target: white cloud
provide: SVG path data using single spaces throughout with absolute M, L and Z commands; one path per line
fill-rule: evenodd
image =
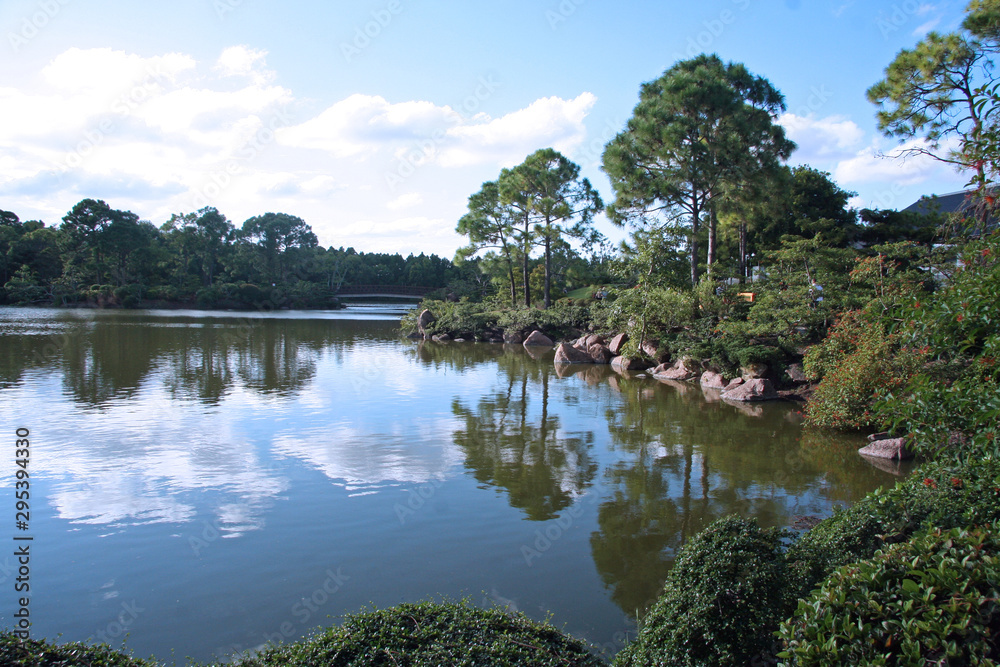
M 214 68 L 225 76 L 238 77 L 249 77 L 255 84 L 261 84 L 275 79 L 274 73 L 266 68 L 266 51 L 256 50 L 241 45 L 227 48 L 222 52 Z
M 864 141 L 866 133 L 853 121 L 841 116 L 830 116 L 818 118 L 813 115 L 804 116 L 788 113 L 779 117 L 779 123 L 785 128 L 787 136 L 795 142 L 798 147 L 794 157 L 796 161 L 810 164 L 814 162 L 835 159 L 839 156 L 845 156 L 857 151 Z
M 449 107 L 438 107 L 429 102 L 408 102 L 391 104 L 384 97 L 355 94 L 327 108 L 318 116 L 297 126 L 283 129 L 278 134 L 280 143 L 289 146 L 324 150 L 336 157 L 349 157 L 374 153 L 383 147 L 411 143 L 422 138 L 432 136 L 460 120 L 460 116 Z
M 411 208 L 422 203 L 424 198 L 418 193 L 412 192 L 404 194 L 389 202 L 385 205 L 388 209 L 393 211 Z
M 41 219 L 53 225 L 83 197 L 103 198 L 117 208 L 129 209 L 159 226 L 172 214 L 215 205 L 236 223 L 265 211 L 278 210 L 301 216 L 311 224 L 324 245 L 352 245 L 363 250 L 449 254 L 462 242 L 453 229 L 470 193 L 505 167 L 515 164 L 535 150 L 550 146 L 569 154 L 587 138 L 584 122 L 597 99 L 588 92 L 571 99 L 546 97 L 505 114 L 464 116 L 451 107 L 422 99 L 391 102 L 382 96 L 354 94 L 308 115 L 303 112 L 311 103 L 278 84 L 264 51 L 238 45 L 222 49 L 217 59 L 200 62 L 185 54 L 171 53 L 148 57 L 110 49 L 69 49 L 26 78 L 26 85 L 0 87 L 0 102 L 5 122 L 0 125 L 0 188 L 7 207 L 25 219 Z
M 505 166 L 512 166 L 538 148 L 552 147 L 564 153 L 569 153 L 586 139 L 585 118 L 598 99 L 588 91 L 569 101 L 554 97 L 540 99 L 523 109 L 488 122 L 460 126 L 449 130 L 449 136 L 459 139 L 460 143 L 444 150 L 440 160 L 444 166 L 463 166 L 487 160 L 496 161 Z
M 939 17 L 926 22 L 915 28 L 912 33 L 914 37 L 922 38 L 937 27 L 941 23 L 941 18 Z
M 331 106 L 316 117 L 297 126 L 280 130 L 279 141 L 284 145 L 323 150 L 337 157 L 368 157 L 383 149 L 390 151 L 398 160 L 406 159 L 422 165 L 433 162 L 445 167 L 460 167 L 488 162 L 510 167 L 538 148 L 551 146 L 568 153 L 585 139 L 586 133 L 583 121 L 596 101 L 595 95 L 584 93 L 571 101 L 555 97 L 540 99 L 525 108 L 495 119 L 483 113 L 467 120 L 449 106 L 438 106 L 424 100 L 391 104 L 384 97 L 355 94 Z
M 925 147 L 923 140 L 913 140 L 893 149 L 883 151 L 876 147 L 870 147 L 860 151 L 854 156 L 839 163 L 834 173 L 835 178 L 846 184 L 863 184 L 873 182 L 895 183 L 904 186 L 915 185 L 935 180 L 940 180 L 940 176 L 954 173 L 952 169 L 929 156 L 916 153 L 907 153 L 912 149 L 920 149 Z

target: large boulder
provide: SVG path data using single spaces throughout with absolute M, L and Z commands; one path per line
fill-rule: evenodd
M 868 445 L 858 450 L 861 455 L 878 458 L 893 460 L 907 460 L 913 458 L 913 454 L 909 452 L 905 445 L 905 438 L 890 438 L 874 440 Z
M 542 332 L 535 330 L 524 340 L 523 345 L 526 346 L 544 346 L 551 347 L 555 344 L 549 337 L 545 336 Z
M 592 358 L 594 363 L 601 364 L 609 364 L 615 356 L 607 346 L 603 344 L 598 343 L 590 346 L 588 350 L 588 354 Z
M 728 401 L 749 402 L 773 400 L 780 398 L 778 394 L 769 380 L 765 379 L 749 379 L 730 390 L 724 392 L 723 398 Z
M 786 374 L 791 381 L 796 384 L 804 384 L 809 381 L 804 371 L 802 363 L 794 363 L 789 365 L 786 370 Z
M 700 383 L 703 388 L 712 389 L 717 389 L 721 390 L 726 388 L 727 384 L 721 374 L 710 371 L 705 371 L 700 378 Z
M 742 377 L 738 377 L 733 379 L 724 387 L 723 391 L 726 392 L 730 391 L 743 384 L 745 381 Z
M 587 353 L 572 345 L 565 343 L 560 343 L 556 349 L 555 354 L 554 363 L 559 364 L 581 364 L 585 363 L 589 364 L 594 363 L 593 358 Z
M 741 367 L 741 376 L 746 380 L 762 379 L 766 377 L 769 370 L 768 365 L 764 363 L 750 363 Z
M 658 345 L 655 341 L 647 339 L 643 341 L 640 347 L 641 351 L 656 363 L 666 362 L 670 356 L 667 353 L 659 351 Z
M 610 350 L 615 356 L 619 356 L 624 346 L 628 341 L 628 333 L 620 333 L 614 336 L 608 346 Z
M 587 349 L 594 345 L 605 345 L 606 341 L 603 337 L 597 334 L 592 334 L 585 337 L 584 342 Z
M 426 337 L 428 327 L 436 321 L 436 318 L 427 308 L 418 315 L 417 324 L 418 330 L 421 335 Z
M 611 366 L 615 371 L 620 372 L 645 370 L 648 368 L 648 364 L 641 359 L 621 356 L 616 356 L 611 361 Z
M 700 363 L 692 358 L 686 357 L 676 361 L 672 366 L 667 369 L 653 375 L 658 380 L 686 381 L 700 376 L 701 372 Z

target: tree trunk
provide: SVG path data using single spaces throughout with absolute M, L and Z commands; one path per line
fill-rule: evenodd
M 543 309 L 547 309 L 551 304 L 550 290 L 551 282 L 551 238 L 549 235 L 549 226 L 547 222 L 546 226 L 545 249 L 545 254 L 544 267 L 545 271 L 544 278 L 544 292 Z
M 522 267 L 523 277 L 524 300 L 525 306 L 530 308 L 531 304 L 531 300 L 529 278 L 529 263 L 530 241 L 529 234 L 530 234 L 528 214 L 525 212 L 525 219 L 524 242 Z
M 707 260 L 707 275 L 711 278 L 713 267 L 716 261 L 717 247 L 717 217 L 715 205 L 713 201 L 710 205 L 710 211 L 708 237 Z
M 692 221 L 690 239 L 690 265 L 692 286 L 697 286 L 698 280 L 698 241 L 700 210 L 697 194 L 692 195 Z
M 516 283 L 513 264 L 508 257 L 508 263 L 510 286 L 512 308 L 517 308 L 517 296 Z
M 740 284 L 744 284 L 747 277 L 747 225 L 745 219 L 741 219 L 739 226 L 739 260 Z

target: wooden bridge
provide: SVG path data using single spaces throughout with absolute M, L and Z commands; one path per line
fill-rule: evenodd
M 334 296 L 339 299 L 352 298 L 381 298 L 415 300 L 420 300 L 428 293 L 436 289 L 429 287 L 401 286 L 388 285 L 343 285 Z

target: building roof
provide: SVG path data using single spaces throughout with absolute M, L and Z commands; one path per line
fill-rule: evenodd
M 976 190 L 964 190 L 943 195 L 933 195 L 925 196 L 916 202 L 905 208 L 902 212 L 911 212 L 925 215 L 958 213 L 976 219 L 976 202 L 974 196 Z M 986 220 L 986 231 L 995 230 L 998 226 L 998 220 L 994 211 Z M 995 188 L 990 195 L 1000 195 Z
M 925 196 L 916 202 L 907 207 L 903 211 L 923 214 L 964 212 L 973 207 L 972 198 L 973 190 L 965 190 L 942 195 L 933 195 Z

